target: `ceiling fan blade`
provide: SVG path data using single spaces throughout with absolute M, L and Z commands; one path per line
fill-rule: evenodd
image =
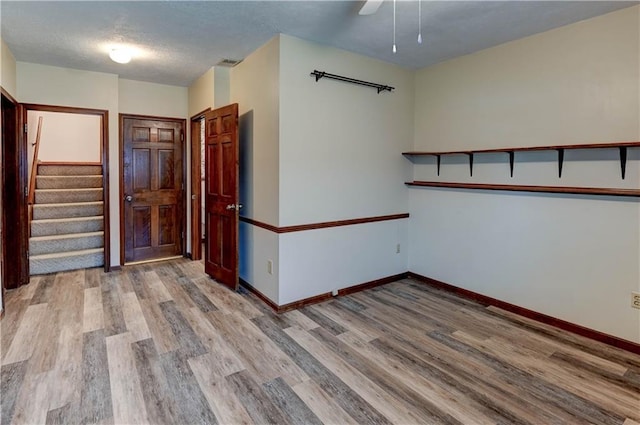
M 376 12 L 383 2 L 383 0 L 366 0 L 364 4 L 361 8 L 359 12 L 359 15 L 370 15 L 376 13 Z

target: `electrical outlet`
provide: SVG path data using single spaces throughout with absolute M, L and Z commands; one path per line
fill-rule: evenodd
M 632 304 L 631 304 L 633 308 L 640 309 L 640 292 L 632 292 Z
M 398 243 L 396 247 L 396 253 L 400 253 L 401 251 L 401 245 Z
M 267 263 L 267 270 L 268 274 L 272 275 L 273 273 L 273 262 L 270 260 L 268 260 Z

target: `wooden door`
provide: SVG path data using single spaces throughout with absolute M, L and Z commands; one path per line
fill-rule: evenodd
M 131 116 L 121 116 L 121 133 L 123 170 L 122 175 L 123 186 L 121 205 L 123 210 L 124 262 L 130 262 L 171 257 L 183 254 L 183 227 L 184 205 L 183 166 L 184 120 Z
M 239 174 L 238 108 L 237 103 L 205 113 L 205 232 L 206 236 L 205 249 L 205 272 L 221 283 L 234 290 L 238 289 L 238 226 L 239 196 L 238 180 Z
M 26 122 L 24 108 L 2 90 L 1 96 L 1 120 L 0 125 L 2 136 L 2 202 L 3 206 L 2 223 L 2 253 L 4 262 L 2 272 L 2 284 L 4 288 L 11 289 L 29 283 L 28 236 L 28 215 L 26 191 L 27 187 L 27 162 L 26 133 L 23 138 L 19 129 L 23 129 L 23 121 Z

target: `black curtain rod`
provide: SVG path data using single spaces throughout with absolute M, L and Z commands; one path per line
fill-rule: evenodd
M 395 89 L 394 87 L 365 81 L 352 78 L 329 73 L 322 71 L 315 70 L 309 75 L 315 77 L 316 82 L 322 78 L 326 78 L 341 81 L 355 84 L 369 87 L 376 88 L 378 93 L 380 93 L 383 91 L 388 91 L 390 92 Z

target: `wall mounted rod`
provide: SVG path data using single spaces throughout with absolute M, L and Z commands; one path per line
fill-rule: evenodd
M 315 70 L 309 75 L 315 77 L 316 82 L 322 78 L 326 78 L 355 84 L 369 87 L 376 88 L 378 93 L 380 93 L 383 91 L 388 91 L 390 92 L 395 89 L 394 87 L 365 81 L 352 78 L 329 73 L 322 71 Z

